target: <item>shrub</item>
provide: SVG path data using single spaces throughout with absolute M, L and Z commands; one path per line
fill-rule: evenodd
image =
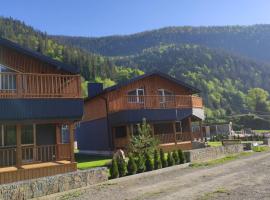
M 165 155 L 163 149 L 160 149 L 160 156 L 162 167 L 163 168 L 167 167 L 168 166 L 167 159 L 166 161 Z
M 137 166 L 134 159 L 132 155 L 130 155 L 129 158 L 127 169 L 128 169 L 128 173 L 129 175 L 133 175 L 137 173 Z
M 137 159 L 137 172 L 140 173 L 144 172 L 145 170 L 145 162 L 143 157 L 142 156 L 138 156 L 140 157 Z
M 167 160 L 168 164 L 168 166 L 172 166 L 175 165 L 175 162 L 171 152 L 168 152 Z
M 146 154 L 145 157 L 145 163 L 146 171 L 152 171 L 154 168 L 154 164 L 152 159 L 150 155 L 148 154 Z
M 112 163 L 110 169 L 110 173 L 112 180 L 114 178 L 118 178 L 119 176 L 118 165 L 116 159 L 112 159 Z
M 159 152 L 156 150 L 155 149 L 154 156 L 154 169 L 160 169 L 162 166 L 161 160 L 160 159 Z
M 184 154 L 180 148 L 178 151 L 179 163 L 181 164 L 185 163 L 185 158 Z
M 127 166 L 126 162 L 123 158 L 119 157 L 117 160 L 119 175 L 121 177 L 125 176 L 127 172 Z
M 175 149 L 172 154 L 173 158 L 174 158 L 175 164 L 179 164 L 179 157 L 177 152 L 176 151 Z

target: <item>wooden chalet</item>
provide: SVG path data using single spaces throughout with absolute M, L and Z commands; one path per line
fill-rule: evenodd
M 83 100 L 81 97 L 81 82 L 79 73 L 77 69 L 30 50 L 22 47 L 8 40 L 0 38 L 0 184 L 58 174 L 76 170 L 76 164 L 74 161 L 74 123 L 82 118 L 83 111 Z
M 126 82 L 104 89 L 101 84 L 95 83 L 90 83 L 88 88 L 89 97 L 85 99 L 84 112 L 83 120 L 79 125 L 76 134 L 79 149 L 82 152 L 93 154 L 109 154 L 118 149 L 126 148 L 130 137 L 135 134 L 138 134 L 137 129 L 137 124 L 141 122 L 144 117 L 151 126 L 153 137 L 159 138 L 160 146 L 166 151 L 180 148 L 183 149 L 192 149 L 192 141 L 202 139 L 202 121 L 204 118 L 204 114 L 202 98 L 198 96 L 199 90 L 190 86 L 185 83 L 160 72 L 154 72 L 143 75 Z

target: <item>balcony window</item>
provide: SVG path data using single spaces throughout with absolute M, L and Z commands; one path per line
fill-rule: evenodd
M 159 99 L 160 99 L 160 103 L 164 103 L 173 101 L 173 93 L 167 90 L 163 89 L 158 89 Z
M 21 143 L 25 145 L 34 144 L 34 125 L 24 125 L 22 126 L 21 139 Z
M 70 140 L 69 136 L 70 138 L 69 126 L 67 125 L 62 125 L 61 130 L 61 143 L 64 144 L 68 144 Z
M 144 89 L 142 88 L 138 88 L 134 90 L 128 92 L 128 102 L 131 103 L 144 103 Z
M 0 133 L 1 141 L 0 139 L 1 143 L 0 146 L 4 147 L 7 146 L 16 146 L 16 126 L 14 125 L 2 125 L 0 126 L 1 130 Z
M 115 127 L 115 138 L 124 138 L 128 135 L 127 134 L 126 126 L 118 126 L 120 127 Z
M 2 90 L 11 91 L 16 90 L 16 74 L 14 74 L 14 71 L 0 64 L 0 90 Z

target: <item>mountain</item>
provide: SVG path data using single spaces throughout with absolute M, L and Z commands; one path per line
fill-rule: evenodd
M 237 54 L 252 58 L 257 60 L 270 62 L 270 54 L 268 53 L 270 49 L 270 25 L 253 25 L 251 26 L 220 26 L 198 27 L 169 27 L 156 30 L 143 32 L 135 34 L 123 36 L 113 36 L 96 38 L 78 37 L 54 36 L 55 39 L 63 43 L 75 46 L 91 52 L 98 53 L 107 56 L 123 56 L 136 54 L 142 52 L 144 49 L 166 44 L 196 44 L 206 46 L 210 48 L 221 49 Z

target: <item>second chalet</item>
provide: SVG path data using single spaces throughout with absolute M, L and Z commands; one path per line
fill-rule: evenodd
M 110 154 L 117 149 L 125 149 L 132 135 L 138 134 L 137 128 L 137 124 L 141 122 L 144 117 L 151 126 L 153 137 L 159 139 L 161 147 L 166 151 L 180 148 L 186 150 L 192 148 L 192 141 L 202 139 L 202 121 L 204 118 L 204 112 L 202 98 L 198 96 L 199 90 L 179 80 L 160 72 L 152 72 L 135 78 L 123 83 L 104 89 L 101 83 L 90 83 L 88 86 L 88 97 L 85 101 L 84 114 L 83 120 L 79 125 L 76 131 L 78 146 L 81 152 L 92 154 Z

